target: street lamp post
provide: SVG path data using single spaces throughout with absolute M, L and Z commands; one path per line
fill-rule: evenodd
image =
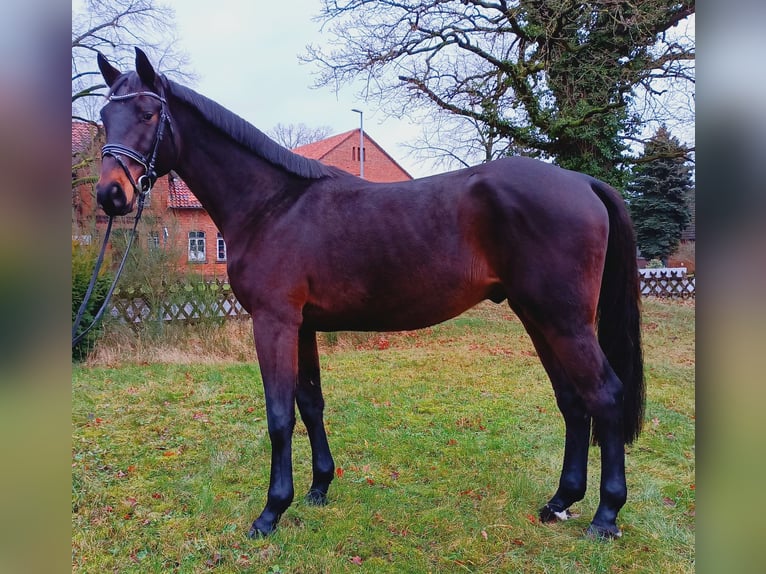
M 359 150 L 360 172 L 360 177 L 364 180 L 364 143 L 363 120 L 363 111 L 355 108 L 350 111 L 357 112 L 360 116 L 360 143 Z

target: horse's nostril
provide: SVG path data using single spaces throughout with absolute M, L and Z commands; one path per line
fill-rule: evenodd
M 97 201 L 99 205 L 107 215 L 119 215 L 124 211 L 126 204 L 126 197 L 124 191 L 119 183 L 114 182 L 104 187 L 97 188 Z

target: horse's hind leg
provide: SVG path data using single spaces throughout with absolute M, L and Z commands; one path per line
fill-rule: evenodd
M 541 511 L 541 519 L 564 518 L 567 507 L 584 495 L 591 418 L 593 420 L 596 438 L 601 448 L 601 478 L 599 506 L 589 528 L 589 534 L 601 537 L 617 537 L 621 535 L 615 520 L 627 497 L 624 457 L 624 442 L 622 426 L 622 384 L 612 370 L 599 346 L 593 327 L 588 322 L 563 324 L 557 320 L 546 324 L 538 322 L 526 321 L 541 359 L 551 379 L 566 426 L 565 454 L 559 488 L 551 500 Z
M 587 470 L 590 435 L 590 418 L 583 402 L 570 382 L 566 373 L 545 340 L 532 326 L 528 330 L 543 365 L 553 385 L 557 403 L 565 422 L 565 443 L 563 463 L 557 491 L 545 506 L 540 509 L 540 520 L 546 522 L 568 519 L 571 515 L 568 507 L 584 498 L 587 484 Z
M 307 502 L 319 505 L 326 505 L 329 486 L 334 476 L 334 462 L 331 455 L 323 420 L 324 403 L 320 381 L 320 369 L 315 332 L 300 330 L 299 335 L 299 368 L 297 392 L 296 396 L 298 408 L 302 419 L 306 427 L 312 450 L 312 463 L 313 477 L 312 484 L 306 498 Z

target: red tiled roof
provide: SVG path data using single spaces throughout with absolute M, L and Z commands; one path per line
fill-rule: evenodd
M 93 124 L 80 121 L 72 121 L 72 152 L 73 154 L 87 150 L 93 142 L 98 130 Z
M 197 209 L 202 208 L 202 205 L 179 176 L 172 174 L 168 176 L 169 183 L 169 187 L 168 207 L 182 209 Z

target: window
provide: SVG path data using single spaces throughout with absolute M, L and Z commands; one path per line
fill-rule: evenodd
M 201 262 L 205 261 L 205 232 L 201 231 L 190 231 L 188 237 L 189 237 L 188 250 L 188 260 L 191 261 Z
M 154 249 L 159 248 L 160 244 L 159 236 L 159 232 L 155 231 L 150 231 L 147 238 L 148 249 Z
M 226 261 L 227 257 L 226 252 L 226 245 L 223 237 L 220 231 L 217 235 L 217 261 Z

